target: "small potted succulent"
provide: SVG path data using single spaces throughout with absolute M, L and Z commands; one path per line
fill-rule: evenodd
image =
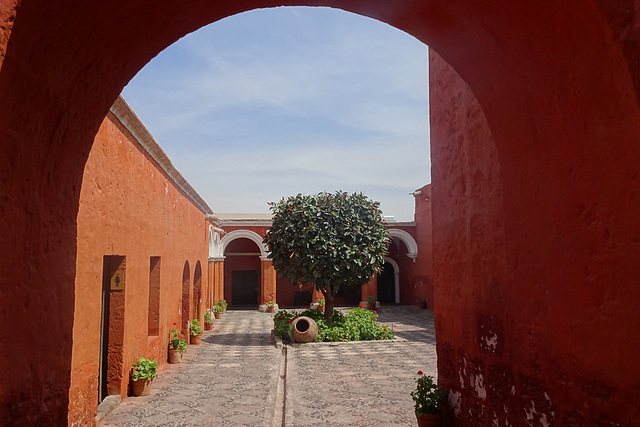
M 219 319 L 221 318 L 224 311 L 224 306 L 219 302 L 214 305 L 213 310 L 215 319 Z
M 133 396 L 145 396 L 150 394 L 151 387 L 153 379 L 158 376 L 157 373 L 158 366 L 155 360 L 141 356 L 132 366 L 131 385 L 131 392 Z
M 418 298 L 420 299 L 417 299 L 418 307 L 422 309 L 426 309 L 427 308 L 427 304 L 426 299 L 422 298 Z
M 446 397 L 446 393 L 441 390 L 438 385 L 434 383 L 432 376 L 426 375 L 421 371 L 417 371 L 419 376 L 416 381 L 417 385 L 415 390 L 410 393 L 415 403 L 414 407 L 419 427 L 439 427 L 442 423 L 442 408 L 445 402 Z
M 211 309 L 207 309 L 207 311 L 205 314 L 204 321 L 205 331 L 209 331 L 213 329 L 213 322 Z
M 368 296 L 367 300 L 368 302 L 368 309 L 374 311 L 376 310 L 376 297 L 374 296 Z
M 168 360 L 170 364 L 180 363 L 182 358 L 182 354 L 187 351 L 187 344 L 185 340 L 174 327 L 170 330 L 171 337 L 169 343 L 169 353 Z M 173 325 L 176 325 L 175 321 Z
M 201 344 L 201 339 L 203 332 L 200 323 L 198 319 L 193 319 L 191 322 L 190 327 L 190 331 L 191 339 L 190 343 L 193 345 L 197 345 Z

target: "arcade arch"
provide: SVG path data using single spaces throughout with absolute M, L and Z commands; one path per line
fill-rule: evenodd
M 456 356 L 463 354 L 499 377 L 519 380 L 507 386 L 541 394 L 538 402 L 551 407 L 555 416 L 590 421 L 614 418 L 623 426 L 636 420 L 620 399 L 634 395 L 633 379 L 640 376 L 633 348 L 627 345 L 640 337 L 633 323 L 640 298 L 637 289 L 637 244 L 640 226 L 640 200 L 637 196 L 637 167 L 640 163 L 638 89 L 634 82 L 640 81 L 637 24 L 634 1 L 534 2 L 493 1 L 479 6 L 476 0 L 413 2 L 373 2 L 366 0 L 212 2 L 192 0 L 187 8 L 154 1 L 78 2 L 72 9 L 58 2 L 8 0 L 0 13 L 4 24 L 0 34 L 0 131 L 3 213 L 0 224 L 2 272 L 6 283 L 30 283 L 34 286 L 5 286 L 0 305 L 0 324 L 24 324 L 56 319 L 48 336 L 16 336 L 2 372 L 7 381 L 0 396 L 3 407 L 26 408 L 10 415 L 44 423 L 66 424 L 71 363 L 76 242 L 75 222 L 84 167 L 96 130 L 123 87 L 145 63 L 178 38 L 209 23 L 254 8 L 285 5 L 333 6 L 377 19 L 401 29 L 433 47 L 468 85 L 462 97 L 473 94 L 497 153 L 483 164 L 474 158 L 475 145 L 459 146 L 468 137 L 445 120 L 466 121 L 458 108 L 447 109 L 447 90 L 432 96 L 432 131 L 443 138 L 432 138 L 434 180 L 433 211 L 436 278 L 453 287 L 439 292 L 436 318 L 439 352 L 452 365 L 439 367 L 443 384 L 464 395 L 460 413 L 503 411 L 497 403 L 475 399 L 469 387 L 463 390 L 447 372 L 466 372 Z M 592 378 L 609 392 L 605 409 L 601 397 L 584 391 L 583 378 Z M 497 225 L 477 214 L 488 205 L 506 220 Z M 595 413 L 570 412 L 573 399 L 582 399 Z M 31 382 L 46 384 L 42 391 L 25 396 L 20 387 Z M 33 362 L 55 344 L 57 349 L 45 366 Z M 483 182 L 483 171 L 496 170 L 498 181 Z M 485 124 L 477 115 L 465 116 L 471 125 Z M 15 308 L 15 301 L 31 301 L 29 308 Z M 576 396 L 556 393 L 571 386 Z M 491 341 L 496 346 L 478 349 L 478 343 Z M 469 184 L 476 182 L 483 193 L 474 193 Z M 448 159 L 458 159 L 453 168 L 444 167 Z M 486 390 L 496 389 L 487 374 Z M 603 318 L 593 301 L 608 312 Z

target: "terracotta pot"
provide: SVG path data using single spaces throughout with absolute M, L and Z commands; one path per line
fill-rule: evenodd
M 223 313 L 221 312 L 215 312 L 214 315 L 215 319 L 219 319 L 221 318 Z
M 376 303 L 368 303 L 368 309 L 372 311 L 375 311 L 376 309 Z
M 205 327 L 205 331 L 209 331 L 213 329 L 213 322 L 206 322 L 204 323 Z
M 276 312 L 275 311 L 275 306 L 268 306 L 267 308 L 267 312 L 272 313 Z
M 200 334 L 196 335 L 191 335 L 191 339 L 190 343 L 193 345 L 200 345 L 201 343 L 201 339 L 202 335 Z
M 442 414 L 424 414 L 418 417 L 416 413 L 417 423 L 418 421 L 418 427 L 440 427 L 442 424 Z
M 152 383 L 152 379 L 141 379 L 137 380 L 133 380 L 131 383 L 131 391 L 133 396 L 146 396 L 150 394 L 151 387 Z
M 169 349 L 168 358 L 168 363 L 172 364 L 181 363 L 182 356 L 182 352 L 178 349 Z
M 292 323 L 291 337 L 293 342 L 302 343 L 310 342 L 314 341 L 318 331 L 318 326 L 314 320 L 306 316 L 302 316 L 295 319 Z
M 425 309 L 427 308 L 427 304 L 426 301 L 424 302 L 419 302 L 418 305 L 420 309 Z

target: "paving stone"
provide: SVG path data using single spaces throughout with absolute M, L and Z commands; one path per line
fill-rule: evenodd
M 332 343 L 311 343 L 287 347 L 285 426 L 416 426 L 410 392 L 415 386 L 416 372 L 420 370 L 436 376 L 435 337 L 432 312 L 411 307 L 383 307 L 378 313 L 379 319 L 395 329 L 398 340 L 381 342 Z M 190 347 L 181 364 L 167 365 L 154 382 L 151 396 L 126 399 L 99 422 L 101 427 L 200 426 L 281 426 L 282 403 L 278 397 L 279 372 L 282 350 L 274 347 L 270 334 L 273 327 L 272 314 L 229 310 L 222 319 L 216 320 L 214 330 L 206 332 L 201 345 Z

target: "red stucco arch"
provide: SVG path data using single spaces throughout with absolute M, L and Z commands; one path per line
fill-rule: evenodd
M 592 373 L 602 372 L 604 388 L 613 395 L 626 393 L 638 384 L 639 369 L 629 362 L 639 338 L 628 325 L 637 323 L 638 296 L 636 274 L 640 226 L 637 213 L 640 209 L 637 168 L 640 161 L 637 83 L 639 79 L 637 1 L 532 2 L 456 0 L 423 2 L 351 0 L 281 2 L 193 0 L 188 3 L 155 1 L 57 2 L 8 0 L 0 5 L 0 153 L 0 269 L 1 273 L 0 324 L 48 324 L 48 334 L 12 338 L 14 354 L 0 365 L 3 386 L 0 396 L 0 418 L 48 422 L 66 420 L 74 296 L 75 222 L 83 168 L 97 128 L 121 89 L 147 61 L 178 38 L 206 24 L 246 10 L 281 5 L 320 5 L 337 7 L 377 19 L 400 28 L 433 47 L 469 85 L 485 115 L 497 149 L 504 200 L 487 200 L 504 214 L 505 263 L 510 266 L 510 282 L 474 311 L 493 310 L 484 317 L 490 324 L 496 316 L 508 322 L 513 313 L 498 306 L 504 298 L 526 314 L 511 322 L 526 324 L 535 311 L 526 305 L 531 300 L 544 300 L 551 291 L 546 324 L 536 317 L 523 341 L 531 360 L 516 362 L 515 376 L 527 363 L 540 361 L 534 343 L 539 336 L 551 343 L 545 350 L 561 359 L 570 358 L 574 347 L 592 349 L 588 336 L 596 325 L 597 337 L 606 341 L 607 354 L 595 352 L 583 365 L 588 389 Z M 464 352 L 468 326 L 447 322 L 439 339 L 451 336 Z M 433 200 L 434 223 L 442 220 L 456 206 L 444 205 L 437 198 Z M 578 331 L 570 340 L 563 336 L 566 328 L 553 328 L 549 324 L 566 325 L 569 315 Z M 463 248 L 466 259 L 489 257 L 473 248 Z M 592 300 L 608 292 L 613 300 L 599 308 Z M 35 393 L 21 392 L 24 383 L 34 384 Z M 56 349 L 44 365 L 37 357 Z M 518 296 L 519 282 L 529 294 Z M 597 327 L 604 320 L 610 335 Z M 607 404 L 595 397 L 595 408 Z M 463 188 L 464 181 L 452 185 Z

